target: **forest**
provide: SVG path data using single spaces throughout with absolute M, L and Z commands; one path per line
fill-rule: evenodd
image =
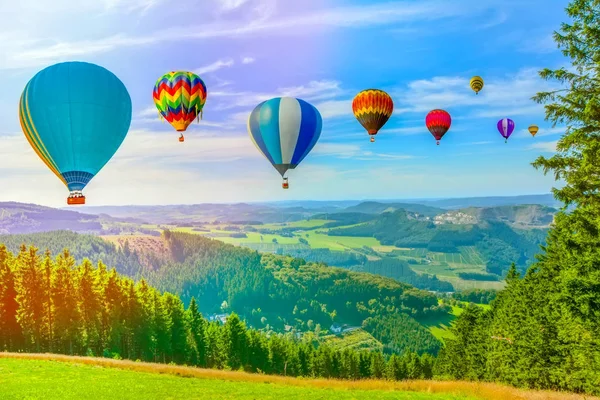
M 596 0 L 573 0 L 567 8 L 568 21 L 554 35 L 555 42 L 572 64 L 569 68 L 543 69 L 539 75 L 544 79 L 561 84 L 562 90 L 538 93 L 533 100 L 545 105 L 546 119 L 556 125 L 566 125 L 566 132 L 557 143 L 556 152 L 550 157 L 539 156 L 532 165 L 562 182 L 552 192 L 563 205 L 550 230 L 544 247 L 528 270 L 522 274 L 513 264 L 506 277 L 507 287 L 498 293 L 488 312 L 476 307 L 469 307 L 453 324 L 454 339 L 447 339 L 436 363 L 435 374 L 452 379 L 483 380 L 501 382 L 521 387 L 565 390 L 596 395 L 600 394 L 600 248 L 600 141 L 600 68 L 600 9 Z
M 402 356 L 385 357 L 381 352 L 357 352 L 349 349 L 333 350 L 324 344 L 315 346 L 310 334 L 301 340 L 292 335 L 266 334 L 247 328 L 236 314 L 232 313 L 224 324 L 208 322 L 202 315 L 193 296 L 186 308 L 180 298 L 167 292 L 162 293 L 147 284 L 143 279 L 136 283 L 100 262 L 95 266 L 87 259 L 78 265 L 66 249 L 54 259 L 48 251 L 40 256 L 35 248 L 22 246 L 16 256 L 0 244 L 0 351 L 23 352 L 46 352 L 181 364 L 212 368 L 239 370 L 281 375 L 351 379 L 382 378 L 397 379 L 432 378 L 434 358 L 427 354 L 421 356 L 407 350 Z
M 302 259 L 262 253 L 226 244 L 196 235 L 165 231 L 162 240 L 168 251 L 161 256 L 157 251 L 148 252 L 132 250 L 127 244 L 121 248 L 96 237 L 63 231 L 21 236 L 17 235 L 0 237 L 11 251 L 18 252 L 21 244 L 34 245 L 41 249 L 48 249 L 54 254 L 61 253 L 64 248 L 69 248 L 71 256 L 81 263 L 86 257 L 96 263 L 101 261 L 123 274 L 136 280 L 143 278 L 152 286 L 178 295 L 186 306 L 195 298 L 201 312 L 205 314 L 235 312 L 245 320 L 248 326 L 265 331 L 283 332 L 286 325 L 302 332 L 327 329 L 334 323 L 361 327 L 369 317 L 380 317 L 380 323 L 365 325 L 365 329 L 375 337 L 390 338 L 381 334 L 378 330 L 395 319 L 387 319 L 397 314 L 405 315 L 409 323 L 396 326 L 398 333 L 389 344 L 400 355 L 406 348 L 416 352 L 436 354 L 441 344 L 427 329 L 420 335 L 412 336 L 413 327 L 421 318 L 447 315 L 450 309 L 448 305 L 439 305 L 437 297 L 431 293 L 419 290 L 390 278 L 331 267 L 321 263 L 308 263 Z

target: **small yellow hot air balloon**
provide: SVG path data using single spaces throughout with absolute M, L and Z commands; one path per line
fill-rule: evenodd
M 475 76 L 471 78 L 470 82 L 470 86 L 473 91 L 475 91 L 476 94 L 483 88 L 484 84 L 484 83 L 483 79 L 479 76 Z
M 530 125 L 528 128 L 529 131 L 532 136 L 535 136 L 539 129 L 537 125 Z

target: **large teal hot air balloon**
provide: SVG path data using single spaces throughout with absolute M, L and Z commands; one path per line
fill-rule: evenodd
M 287 180 L 284 176 L 288 169 L 294 169 L 308 154 L 319 139 L 322 127 L 322 117 L 315 107 L 303 100 L 289 97 L 279 97 L 268 100 L 257 105 L 250 115 L 247 128 L 250 136 L 255 145 L 281 175 L 284 180 L 282 185 L 285 190 L 289 187 Z
M 86 199 L 81 192 L 90 181 L 113 156 L 125 138 L 131 122 L 132 112 L 132 103 L 128 92 L 124 85 L 113 73 L 102 67 L 93 64 L 81 62 L 66 62 L 50 66 L 37 73 L 27 84 L 22 94 L 19 109 L 20 122 L 26 138 L 41 159 L 70 190 L 67 204 L 84 204 Z

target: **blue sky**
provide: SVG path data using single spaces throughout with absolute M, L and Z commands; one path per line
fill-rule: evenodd
M 120 150 L 85 189 L 88 205 L 163 204 L 308 199 L 412 198 L 511 195 L 548 192 L 555 182 L 529 165 L 540 154 L 551 155 L 563 130 L 545 123 L 543 107 L 529 100 L 536 92 L 554 87 L 538 78 L 537 71 L 544 67 L 560 67 L 568 63 L 550 37 L 565 19 L 566 0 L 406 1 L 328 0 L 179 0 L 175 3 L 167 0 L 79 0 L 75 9 L 71 0 L 53 0 L 53 7 L 39 8 L 39 0 L 21 0 L 2 10 L 0 68 L 5 78 L 0 98 L 0 201 L 24 201 L 56 206 L 64 205 L 67 190 L 32 151 L 18 125 L 18 98 L 28 80 L 39 70 L 58 61 L 78 60 L 96 63 L 110 69 L 125 83 L 132 97 L 134 113 L 131 129 Z M 246 133 L 246 118 L 258 102 L 281 95 L 299 97 L 317 106 L 324 119 L 322 137 L 311 153 L 296 170 L 290 171 L 290 190 L 281 190 L 279 175 L 256 149 Z M 199 72 L 209 90 L 202 123 L 189 126 L 185 144 L 180 144 L 172 127 L 159 119 L 151 98 L 154 81 L 165 72 L 178 69 Z M 395 112 L 373 144 L 351 113 L 351 100 L 358 91 L 371 87 L 382 88 L 393 96 Z M 424 125 L 425 114 L 433 108 L 445 108 L 453 117 L 452 127 L 439 147 Z M 507 145 L 496 130 L 496 120 L 510 116 L 517 127 Z M 486 85 L 478 97 L 467 87 L 471 75 L 482 75 Z M 525 129 L 533 122 L 541 127 L 535 139 Z

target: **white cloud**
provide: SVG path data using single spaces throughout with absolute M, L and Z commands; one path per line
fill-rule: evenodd
M 211 63 L 213 64 L 206 65 L 196 69 L 194 72 L 199 75 L 210 73 L 220 70 L 220 69 L 230 67 L 234 65 L 234 61 L 231 59 L 221 59 Z
M 482 91 L 477 95 L 469 89 L 469 82 L 470 76 L 460 77 L 435 77 L 431 79 L 412 81 L 407 88 L 396 89 L 392 94 L 397 105 L 401 104 L 404 111 L 408 108 L 413 112 L 426 112 L 436 108 L 441 108 L 450 110 L 465 106 L 476 107 L 477 111 L 472 112 L 470 116 L 476 118 L 500 117 L 515 115 L 543 115 L 543 106 L 535 104 L 530 98 L 538 92 L 555 88 L 557 86 L 538 77 L 538 69 L 528 68 L 520 71 L 516 74 L 503 77 L 484 76 L 485 85 Z
M 0 68 L 16 68 L 36 66 L 75 57 L 88 56 L 124 47 L 142 46 L 185 39 L 189 40 L 209 39 L 221 37 L 237 37 L 276 31 L 278 35 L 288 32 L 309 31 L 313 28 L 352 28 L 382 26 L 407 21 L 426 21 L 476 14 L 489 7 L 474 1 L 468 1 L 469 5 L 458 7 L 445 1 L 433 0 L 411 3 L 404 1 L 356 6 L 348 6 L 314 10 L 286 15 L 276 15 L 276 1 L 257 1 L 246 21 L 230 19 L 217 19 L 212 22 L 190 26 L 178 26 L 142 35 L 114 34 L 99 38 L 84 38 L 78 41 L 64 41 L 46 32 L 28 31 L 23 30 L 22 25 L 32 26 L 37 19 L 41 23 L 47 20 L 37 1 L 35 8 L 31 0 L 24 0 L 25 6 L 19 1 L 11 12 L 22 22 L 4 28 L 13 40 L 3 42 L 3 51 L 0 57 Z M 81 1 L 75 9 L 65 0 L 53 1 L 52 12 L 65 11 L 64 17 L 82 21 L 94 14 L 93 1 Z M 146 0 L 111 0 L 100 4 L 145 10 L 156 5 L 156 1 Z M 230 9 L 235 9 L 246 3 L 238 0 L 220 2 Z M 28 15 L 25 21 L 22 15 Z
M 529 146 L 528 149 L 533 150 L 537 150 L 545 152 L 552 152 L 552 153 L 556 152 L 556 148 L 558 141 L 558 140 L 554 141 L 546 142 L 541 142 L 535 143 Z
M 220 91 L 210 92 L 212 98 L 223 98 L 227 101 L 213 107 L 216 109 L 223 110 L 241 107 L 254 107 L 259 103 L 275 97 L 294 97 L 309 101 L 316 101 L 330 99 L 340 95 L 343 92 L 340 87 L 340 82 L 331 80 L 321 80 L 317 81 L 310 81 L 308 84 L 291 87 L 286 87 L 280 88 L 270 93 Z
M 241 64 L 250 64 L 255 62 L 255 58 L 251 57 L 243 57 L 241 62 L 243 63 Z
M 367 160 L 375 160 L 388 159 L 392 160 L 405 159 L 410 159 L 415 158 L 415 156 L 402 154 L 384 153 L 377 153 L 366 149 L 365 145 L 341 143 L 336 143 L 318 142 L 311 152 L 311 156 L 315 157 L 322 156 L 334 156 L 342 159 Z M 367 147 L 371 143 L 365 143 Z
M 535 137 L 536 138 L 547 136 L 562 135 L 566 133 L 566 127 L 559 127 L 543 128 L 542 126 L 536 134 Z M 528 139 L 532 138 L 531 134 L 528 129 L 529 128 L 525 128 L 518 131 L 512 135 L 518 138 L 528 138 Z
M 249 2 L 249 0 L 217 0 L 222 10 L 227 11 L 231 11 L 239 8 L 245 4 Z

